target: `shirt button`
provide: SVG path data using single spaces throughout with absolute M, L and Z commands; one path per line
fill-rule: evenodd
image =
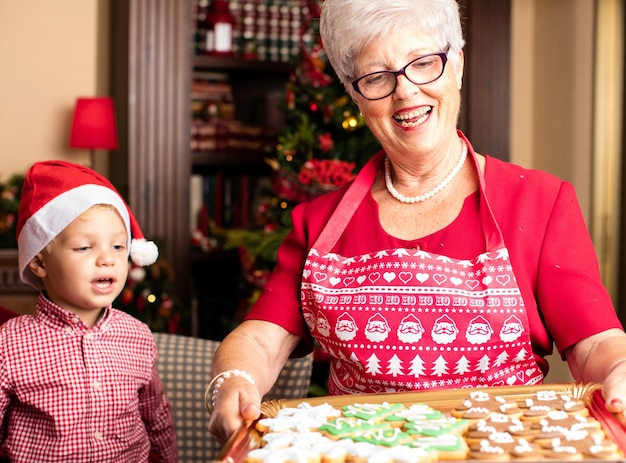
M 93 333 L 91 332 L 87 332 L 89 333 L 86 333 L 84 337 L 86 338 L 84 339 L 88 339 L 88 340 L 93 338 Z
M 94 380 L 91 384 L 93 389 L 98 390 L 100 389 L 101 385 L 101 384 L 98 380 Z
M 100 431 L 96 431 L 94 434 L 94 438 L 97 440 L 102 440 L 102 433 Z
M 73 333 L 72 332 L 73 330 L 71 326 L 67 325 L 63 328 L 63 331 L 67 334 Z
M 79 323 L 80 319 L 76 316 L 74 316 L 73 318 L 72 316 L 71 322 L 75 324 Z

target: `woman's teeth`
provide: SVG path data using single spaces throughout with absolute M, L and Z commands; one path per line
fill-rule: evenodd
M 396 122 L 400 125 L 404 127 L 408 127 L 418 125 L 423 122 L 431 111 L 433 107 L 429 107 L 423 109 L 419 111 L 413 111 L 401 114 L 398 114 L 393 117 Z

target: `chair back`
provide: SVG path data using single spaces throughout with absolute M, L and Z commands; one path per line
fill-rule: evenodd
M 159 352 L 158 369 L 168 397 L 171 403 L 181 463 L 189 463 L 198 462 L 207 463 L 217 458 L 222 446 L 208 431 L 208 416 L 204 403 L 204 393 L 211 379 L 213 357 L 220 342 L 216 341 L 168 333 L 153 333 Z M 303 398 L 307 396 L 311 379 L 312 355 L 302 358 L 288 360 L 271 391 L 265 396 L 264 400 L 283 398 Z

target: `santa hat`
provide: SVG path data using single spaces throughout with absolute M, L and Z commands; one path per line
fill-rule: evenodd
M 158 248 L 152 241 L 146 241 L 140 228 L 132 212 L 122 197 L 108 180 L 98 173 L 84 166 L 68 162 L 55 160 L 36 163 L 27 171 L 23 187 L 17 221 L 18 261 L 20 276 L 23 281 L 39 290 L 43 289 L 42 283 L 28 268 L 29 262 L 72 222 L 84 212 L 96 204 L 107 204 L 114 207 L 123 219 L 128 235 L 128 247 L 131 260 L 140 267 L 154 263 L 158 256 Z

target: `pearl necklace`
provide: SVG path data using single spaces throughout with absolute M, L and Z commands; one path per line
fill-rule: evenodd
M 410 204 L 424 201 L 434 196 L 446 187 L 451 182 L 461 169 L 465 161 L 467 154 L 467 145 L 463 141 L 463 148 L 459 160 L 447 176 L 436 186 L 431 190 L 425 194 L 411 197 L 407 197 L 399 193 L 392 184 L 391 175 L 391 169 L 389 157 L 386 157 L 385 162 L 385 178 L 386 188 L 393 197 L 400 202 Z

